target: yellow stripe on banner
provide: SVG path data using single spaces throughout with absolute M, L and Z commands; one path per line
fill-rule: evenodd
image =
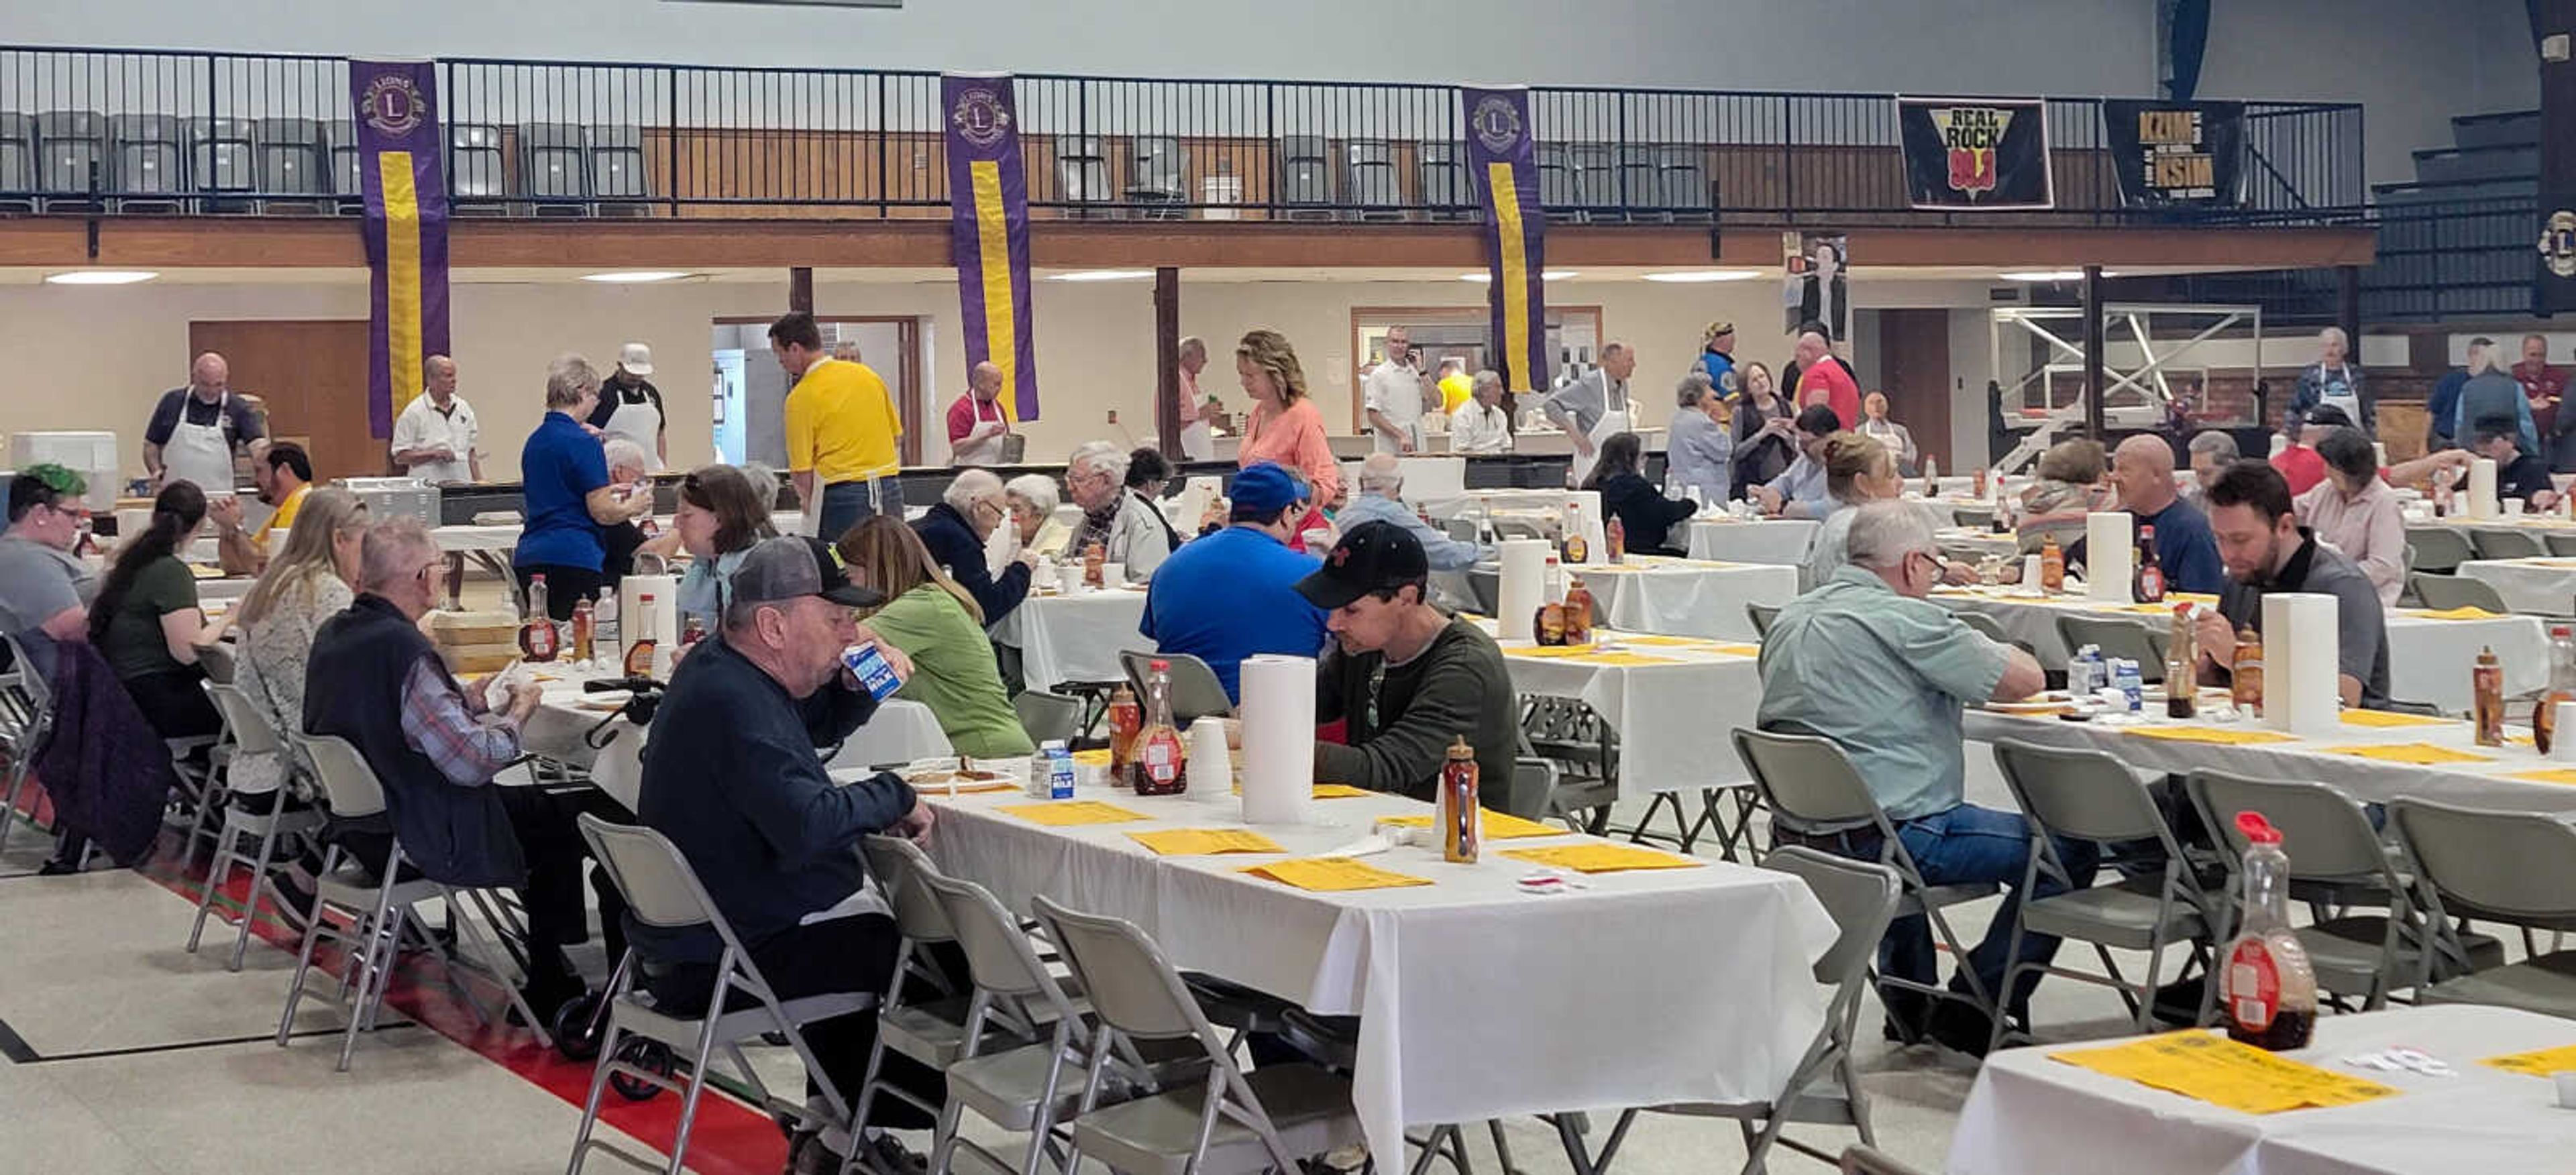
M 1002 368 L 1004 395 L 997 398 L 1006 419 L 1016 420 L 1017 387 L 1014 291 L 1008 252 L 1007 212 L 1002 201 L 998 161 L 979 161 L 969 164 L 979 237 L 986 336 L 990 360 Z
M 1517 201 L 1517 182 L 1510 162 L 1491 162 L 1488 176 L 1501 251 L 1500 265 L 1504 304 L 1504 352 L 1509 358 L 1514 393 L 1534 391 L 1535 376 L 1531 371 L 1533 347 L 1528 335 L 1529 305 L 1529 277 L 1521 213 Z
M 422 390 L 423 322 L 420 222 L 412 155 L 408 152 L 383 152 L 377 157 L 385 211 L 386 259 L 387 343 L 390 360 L 391 410 L 397 417 Z

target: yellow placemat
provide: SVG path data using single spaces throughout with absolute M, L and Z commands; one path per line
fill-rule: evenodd
M 2257 729 L 2231 729 L 2203 726 L 2143 726 L 2127 728 L 2123 731 L 2128 735 L 2176 741 L 2205 743 L 2221 745 L 2250 745 L 2296 741 L 2295 737 L 2281 732 Z
M 1757 644 L 1720 644 L 1712 647 L 1709 651 L 1730 655 L 1748 657 L 1759 657 L 1761 647 Z
M 2391 728 L 2453 725 L 2456 720 L 2440 717 L 2369 710 L 2354 709 L 2342 711 L 2338 719 L 2343 725 L 2370 728 Z
M 1582 664 L 1605 667 L 1638 667 L 1681 664 L 1685 663 L 1674 658 L 1627 652 L 1610 652 L 1569 659 Z
M 1009 780 L 986 780 L 982 781 L 960 781 L 952 783 L 923 783 L 914 785 L 918 791 L 942 795 L 965 795 L 1022 790 L 1024 784 Z
M 1106 767 L 1112 763 L 1112 752 L 1105 748 L 1072 752 L 1072 760 L 1078 764 L 1082 764 Z
M 2300 1108 L 2351 1105 L 2397 1094 L 2394 1088 L 2287 1059 L 2206 1031 L 2188 1030 L 2107 1047 L 2066 1050 L 2050 1054 L 2051 1059 L 2250 1114 L 2267 1114 Z
M 1319 784 L 1313 786 L 1312 799 L 1363 798 L 1376 794 L 1368 790 L 1344 784 Z
M 2576 1071 L 2576 1044 L 2548 1049 L 2486 1058 L 2479 1063 L 2492 1067 L 2526 1075 L 2546 1078 L 2561 1072 Z
M 1429 885 L 1434 883 L 1427 879 L 1380 869 L 1353 858 L 1343 857 L 1317 857 L 1292 859 L 1245 867 L 1242 872 L 1310 891 L 1336 892 Z
M 1286 853 L 1285 849 L 1267 836 L 1245 829 L 1171 829 L 1126 834 L 1132 839 L 1161 855 L 1211 855 L 1231 853 Z
M 2355 756 L 2385 761 L 2418 765 L 2435 765 L 2494 761 L 2492 756 L 2457 750 L 2421 742 L 2383 745 L 2359 745 L 2325 748 L 2326 753 Z
M 1620 633 L 1616 639 L 1622 644 L 1640 646 L 1701 649 L 1726 648 L 1711 641 L 1701 638 L 1648 634 L 1632 634 Z
M 1504 813 L 1487 810 L 1482 812 L 1482 833 L 1488 839 L 1513 839 L 1570 835 L 1567 830 Z M 1431 828 L 1436 817 L 1432 815 L 1382 816 L 1376 823 L 1389 826 Z
M 2526 781 L 2561 784 L 2576 784 L 2576 769 L 2554 768 L 2529 771 L 2512 774 L 2508 778 Z
M 1701 860 L 1632 845 L 1601 843 L 1584 843 L 1572 845 L 1505 851 L 1502 855 L 1543 865 L 1590 874 L 1621 871 L 1690 868 L 1705 864 Z
M 999 811 L 1042 825 L 1058 827 L 1119 823 L 1147 819 L 1142 815 L 1101 801 L 1056 801 L 1000 807 Z
M 1595 655 L 1596 646 L 1592 644 L 1580 645 L 1550 646 L 1513 646 L 1504 648 L 1505 656 L 1543 659 L 1562 659 Z
M 2417 618 L 2455 621 L 2496 619 L 2501 615 L 2472 605 L 2444 610 L 2416 610 L 2406 613 Z

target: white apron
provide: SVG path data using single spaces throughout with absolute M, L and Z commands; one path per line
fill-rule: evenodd
M 1181 451 L 1185 460 L 1194 461 L 1207 461 L 1215 459 L 1212 428 L 1203 420 L 1191 419 L 1180 432 Z
M 987 423 L 1004 423 L 1005 430 L 980 442 L 964 442 L 954 449 L 952 455 L 953 463 L 962 466 L 997 466 L 1003 464 L 1005 442 L 1009 434 L 1007 418 L 997 400 L 990 407 L 990 416 L 987 415 L 987 406 L 970 394 L 967 398 L 977 427 Z
M 2355 427 L 2361 426 L 2362 416 L 2360 401 L 2352 376 L 2350 365 L 2347 364 L 2331 372 L 2320 367 L 2320 392 L 2319 407 L 2334 407 L 2340 410 Z
M 632 441 L 640 447 L 647 462 L 647 472 L 659 472 L 663 469 L 659 456 L 658 442 L 663 425 L 663 417 L 650 398 L 630 401 L 619 388 L 603 388 L 601 394 L 618 396 L 617 406 L 602 431 L 611 436 L 622 436 Z
M 179 480 L 191 481 L 210 493 L 225 493 L 235 489 L 234 454 L 225 426 L 229 418 L 229 391 L 216 402 L 215 424 L 202 426 L 189 423 L 186 404 L 193 399 L 193 392 L 185 392 L 177 424 L 162 450 L 164 484 Z
M 1578 450 L 1571 455 L 1569 487 L 1580 487 L 1587 481 L 1597 460 L 1602 444 L 1613 435 L 1629 430 L 1629 415 L 1623 410 L 1605 412 L 1588 435 L 1592 445 L 1592 453 L 1587 455 Z

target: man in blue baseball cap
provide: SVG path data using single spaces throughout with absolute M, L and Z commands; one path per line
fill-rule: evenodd
M 1193 655 L 1211 666 L 1230 698 L 1238 698 L 1238 667 L 1245 657 L 1263 653 L 1315 657 L 1326 641 L 1325 613 L 1298 592 L 1296 584 L 1319 566 L 1319 559 L 1290 550 L 1304 491 L 1284 467 L 1264 461 L 1241 470 L 1233 479 L 1228 527 L 1183 545 L 1161 564 L 1151 580 L 1140 633 L 1157 642 L 1158 652 Z

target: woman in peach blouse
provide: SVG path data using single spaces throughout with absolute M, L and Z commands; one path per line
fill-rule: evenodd
M 1243 336 L 1235 352 L 1241 386 L 1256 402 L 1246 421 L 1239 450 L 1239 467 L 1267 461 L 1296 470 L 1308 480 L 1318 503 L 1332 501 L 1339 491 L 1341 472 L 1327 441 L 1320 414 L 1308 396 L 1301 366 L 1288 341 L 1276 331 L 1254 330 Z

